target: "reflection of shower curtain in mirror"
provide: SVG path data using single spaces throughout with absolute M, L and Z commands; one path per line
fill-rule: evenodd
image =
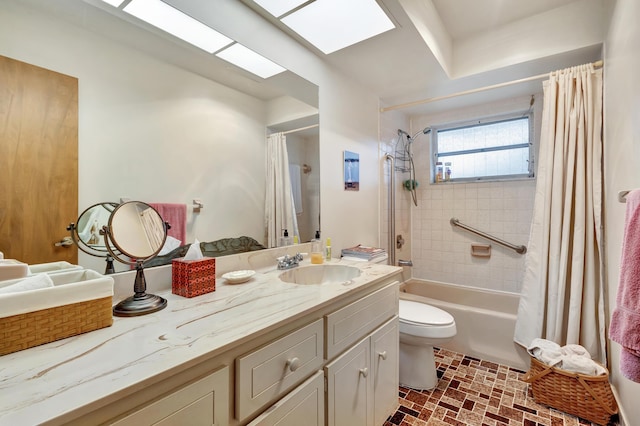
M 265 216 L 265 231 L 266 243 L 268 247 L 277 247 L 278 237 L 282 235 L 284 229 L 288 230 L 290 236 L 299 235 L 291 186 L 286 139 L 283 133 L 275 133 L 267 137 Z
M 145 235 L 152 253 L 162 246 L 164 238 L 164 230 L 162 222 L 158 220 L 158 216 L 154 210 L 150 208 L 147 208 L 140 213 L 141 221 Z

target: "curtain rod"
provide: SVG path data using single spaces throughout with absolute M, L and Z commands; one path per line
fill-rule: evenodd
M 451 98 L 499 88 L 530 81 L 541 79 L 548 77 L 551 73 L 546 73 L 534 76 L 511 81 L 478 88 L 441 96 L 437 97 L 428 98 L 421 100 L 406 103 L 387 107 L 380 108 L 380 112 L 384 112 L 404 108 L 415 106 L 423 104 Z M 593 67 L 601 67 L 604 61 L 600 60 L 592 63 Z
M 308 126 L 290 130 L 282 132 L 283 135 L 287 135 L 288 134 L 297 132 L 310 129 L 319 127 L 319 124 L 313 124 L 315 125 L 310 125 Z

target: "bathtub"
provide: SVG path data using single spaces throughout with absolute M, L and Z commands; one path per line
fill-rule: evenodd
M 519 294 L 470 287 L 427 280 L 411 279 L 400 285 L 400 299 L 420 301 L 447 311 L 456 319 L 457 335 L 450 341 L 442 345 L 442 347 L 477 358 L 506 365 L 521 370 L 529 370 L 529 357 L 525 349 L 513 342 L 513 338 L 519 299 Z

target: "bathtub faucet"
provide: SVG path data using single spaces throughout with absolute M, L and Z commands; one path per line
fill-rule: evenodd
M 403 266 L 412 267 L 413 265 L 413 264 L 411 260 L 403 260 L 399 259 L 398 262 L 398 266 Z

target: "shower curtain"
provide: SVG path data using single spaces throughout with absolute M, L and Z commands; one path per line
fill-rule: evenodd
M 271 134 L 267 137 L 266 174 L 265 219 L 265 236 L 268 247 L 276 247 L 278 243 L 278 238 L 283 235 L 283 230 L 287 230 L 289 236 L 299 235 L 291 186 L 286 138 L 283 132 Z
M 595 360 L 606 363 L 605 341 L 604 278 L 602 227 L 602 70 L 597 70 L 590 64 L 551 73 L 549 80 L 543 83 L 544 99 L 537 180 L 533 217 L 522 292 L 519 306 L 514 340 L 526 348 L 534 338 L 544 338 L 560 344 L 579 344 L 585 347 Z

